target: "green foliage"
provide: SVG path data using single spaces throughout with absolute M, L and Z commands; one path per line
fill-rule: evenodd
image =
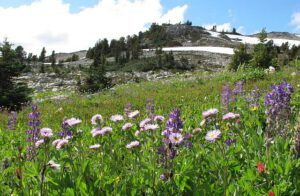
M 44 46 L 43 48 L 40 55 L 38 60 L 40 60 L 38 61 L 44 63 L 46 59 L 46 50 Z
M 16 82 L 12 78 L 19 76 L 24 68 L 24 64 L 22 64 L 22 60 L 20 54 L 23 54 L 22 50 L 18 50 L 16 51 L 12 49 L 12 46 L 6 39 L 0 47 L 0 54 L 1 52 L 0 61 L 0 76 L 1 80 L 0 87 L 0 107 L 5 107 L 9 109 L 15 110 L 21 108 L 22 104 L 24 104 L 30 100 L 29 96 L 31 92 L 24 83 Z
M 49 59 L 50 62 L 52 67 L 55 66 L 56 62 L 55 51 L 52 51 L 52 53 Z
M 257 108 L 252 108 L 244 98 L 254 86 L 258 86 L 261 93 L 268 91 L 270 86 L 285 78 L 294 86 L 299 83 L 299 74 L 293 78 L 287 77 L 296 70 L 292 68 L 279 71 L 262 80 L 258 79 L 246 81 L 244 88 L 246 93 L 242 96 L 238 96 L 236 102 L 231 104 L 231 112 L 239 113 L 241 117 L 239 123 L 222 121 L 221 109 L 216 119 L 218 126 L 222 132 L 222 136 L 214 143 L 209 142 L 204 139 L 207 131 L 215 129 L 214 123 L 201 127 L 201 132 L 193 133 L 194 128 L 199 127 L 202 112 L 210 108 L 220 108 L 220 92 L 223 85 L 228 83 L 232 86 L 234 77 L 239 74 L 229 72 L 208 74 L 196 73 L 187 79 L 181 75 L 161 81 L 144 82 L 137 84 L 120 85 L 113 90 L 108 90 L 98 94 L 87 96 L 74 95 L 61 102 L 50 100 L 39 103 L 42 127 L 51 127 L 55 135 L 38 148 L 38 154 L 35 161 L 28 161 L 26 156 L 27 137 L 23 131 L 28 129 L 27 115 L 31 108 L 26 108 L 18 114 L 17 130 L 8 131 L 6 127 L 7 121 L 7 112 L 0 113 L 0 138 L 1 136 L 0 160 L 8 159 L 9 165 L 6 169 L 0 168 L 0 192 L 4 195 L 72 195 L 226 195 L 267 195 L 271 190 L 277 195 L 299 195 L 300 182 L 299 177 L 300 165 L 299 158 L 294 156 L 292 135 L 295 123 L 293 119 L 298 115 L 300 99 L 299 88 L 295 88 L 295 93 L 292 98 L 293 116 L 289 125 L 289 133 L 286 138 L 278 135 L 274 139 L 270 149 L 270 157 L 265 154 L 264 139 L 265 107 L 263 103 L 263 94 Z M 177 156 L 169 163 L 173 168 L 166 172 L 172 173 L 172 178 L 166 181 L 160 180 L 160 175 L 166 171 L 157 152 L 158 147 L 163 144 L 161 132 L 165 129 L 165 122 L 159 124 L 159 130 L 151 131 L 143 131 L 139 136 L 135 136 L 135 131 L 139 129 L 139 122 L 148 116 L 145 112 L 145 100 L 150 97 L 155 100 L 155 113 L 167 117 L 172 108 L 177 107 L 181 110 L 181 117 L 184 122 L 183 133 L 192 133 L 192 148 L 178 147 Z M 70 128 L 74 136 L 64 148 L 57 150 L 51 143 L 56 139 L 63 119 L 73 117 L 79 118 L 84 121 L 76 127 Z M 95 127 L 90 124 L 91 117 L 99 112 L 105 119 L 101 126 L 110 126 L 114 129 L 111 134 L 92 138 L 90 131 Z M 140 115 L 135 119 L 126 118 L 124 122 L 115 123 L 108 120 L 112 114 L 123 114 L 123 107 L 130 101 L 133 105 L 133 110 L 140 109 Z M 60 170 L 55 170 L 48 165 L 44 174 L 46 180 L 42 181 L 43 166 L 51 160 L 60 165 Z M 237 138 L 237 142 L 229 146 L 224 145 L 227 135 Z M 140 144 L 137 148 L 127 149 L 125 145 L 134 140 L 138 140 Z M 134 124 L 131 130 L 124 131 L 120 129 L 126 121 Z M 256 168 L 259 161 L 266 165 L 266 170 L 260 174 Z M 101 144 L 100 148 L 92 150 L 88 147 L 95 144 Z
M 172 71 L 179 70 L 191 70 L 195 67 L 189 63 L 188 59 L 182 57 L 178 60 L 175 60 L 174 56 L 172 52 L 163 52 L 161 48 L 157 48 L 155 52 L 155 56 L 131 61 L 127 63 L 122 67 L 118 67 L 115 69 L 122 71 L 128 72 L 137 71 L 148 72 L 146 71 L 165 70 L 174 70 Z
M 265 43 L 267 40 L 267 33 L 266 28 L 263 28 L 259 34 L 259 37 L 258 35 L 260 42 L 261 43 Z
M 97 43 L 94 48 L 93 55 L 94 53 L 93 58 L 94 62 L 93 63 L 87 71 L 87 75 L 83 83 L 83 85 L 81 82 L 77 82 L 79 91 L 82 92 L 97 92 L 102 90 L 111 86 L 111 81 L 110 79 L 106 77 L 106 71 L 105 67 L 106 61 L 106 55 L 109 54 L 109 47 L 108 42 L 105 38 L 104 40 Z
M 145 38 L 149 39 L 151 43 L 150 47 L 162 47 L 168 45 L 168 43 L 172 41 L 172 39 L 168 33 L 167 33 L 165 28 L 164 27 L 164 26 L 153 23 L 149 29 L 149 30 L 145 32 Z
M 72 54 L 72 56 L 66 59 L 64 62 L 74 62 L 79 60 L 79 56 L 76 54 Z M 90 54 L 87 54 L 88 57 Z
M 274 46 L 273 41 L 269 41 L 266 43 L 260 43 L 254 46 L 254 50 L 252 56 L 251 63 L 250 63 L 252 67 L 259 68 L 268 68 L 271 66 L 276 67 L 277 65 L 276 55 L 276 51 Z
M 192 21 L 188 20 L 185 22 L 185 25 L 192 26 Z
M 245 44 L 240 44 L 235 50 L 228 68 L 230 70 L 236 71 L 238 68 L 240 66 L 256 68 L 264 68 L 262 69 L 268 68 L 271 66 L 278 68 L 278 64 L 283 64 L 287 63 L 289 58 L 286 59 L 285 56 L 287 56 L 289 52 L 289 50 L 285 43 L 282 47 L 278 48 L 274 46 L 273 41 L 269 40 L 271 41 L 266 42 L 267 40 L 267 33 L 265 29 L 263 29 L 259 35 L 259 37 L 260 43 L 254 45 L 253 52 L 249 53 Z M 284 54 L 282 56 L 280 52 Z
M 84 80 L 82 85 L 81 82 L 78 82 L 80 92 L 87 92 L 92 93 L 100 91 L 106 88 L 110 87 L 111 84 L 110 79 L 105 76 L 105 72 L 106 73 L 103 67 L 102 66 L 98 67 L 91 66 L 91 67 L 87 72 L 87 76 Z
M 239 44 L 237 48 L 234 50 L 234 54 L 231 59 L 231 63 L 229 64 L 228 69 L 231 70 L 236 71 L 240 65 L 247 64 L 248 64 L 251 58 L 251 56 L 248 52 L 247 50 L 247 46 L 244 44 Z

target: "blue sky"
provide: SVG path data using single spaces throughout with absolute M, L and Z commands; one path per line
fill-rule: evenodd
M 196 25 L 212 24 L 215 23 L 217 24 L 230 23 L 232 27 L 237 27 L 243 26 L 244 33 L 252 33 L 257 31 L 264 27 L 266 27 L 268 31 L 280 31 L 299 32 L 290 22 L 293 14 L 300 11 L 300 0 L 160 0 L 165 11 L 177 6 L 187 4 L 188 8 L 184 16 L 185 20 L 189 19 Z M 71 12 L 74 13 L 78 12 L 83 7 L 90 7 L 96 5 L 99 0 L 63 0 L 71 5 Z M 34 0 L 0 0 L 0 7 L 18 6 L 26 4 L 30 4 Z

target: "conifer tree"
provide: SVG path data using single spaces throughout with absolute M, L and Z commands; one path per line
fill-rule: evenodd
M 24 83 L 16 82 L 12 78 L 19 76 L 24 68 L 24 65 L 21 60 L 16 51 L 12 49 L 12 45 L 6 39 L 0 46 L 0 54 L 1 52 L 0 61 L 0 76 L 1 80 L 0 85 L 0 107 L 4 107 L 9 109 L 14 110 L 20 109 L 22 105 L 30 100 L 29 95 L 31 91 Z

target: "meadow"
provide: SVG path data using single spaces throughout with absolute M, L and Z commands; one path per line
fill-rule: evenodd
M 188 75 L 179 75 L 163 80 L 120 85 L 100 93 L 91 95 L 68 94 L 69 98 L 62 100 L 45 100 L 26 107 L 16 114 L 5 111 L 0 112 L 0 160 L 2 160 L 0 172 L 0 195 L 155 195 L 300 195 L 300 189 L 300 106 L 300 76 L 298 68 L 290 67 L 268 74 L 258 70 L 232 72 L 208 73 L 195 72 Z M 47 93 L 35 95 L 38 99 L 46 97 Z

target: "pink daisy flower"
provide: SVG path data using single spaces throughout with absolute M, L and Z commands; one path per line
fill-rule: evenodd
M 122 128 L 123 131 L 131 129 L 133 125 L 131 124 L 133 123 L 127 123 L 123 125 Z
M 39 148 L 40 145 L 44 144 L 44 139 L 43 139 L 36 141 L 35 146 L 37 148 Z
M 70 126 L 74 126 L 81 123 L 82 121 L 82 120 L 74 118 L 70 118 L 70 119 L 65 120 L 65 124 L 66 123 Z
M 91 120 L 91 124 L 93 125 L 97 125 L 97 121 L 99 121 L 99 123 L 102 123 L 103 121 L 103 119 L 101 115 L 99 114 L 97 114 L 93 116 Z
M 117 122 L 125 120 L 124 119 L 122 115 L 116 114 L 118 115 L 115 115 L 111 116 L 110 120 L 114 122 Z
M 51 138 L 53 135 L 53 133 L 51 129 L 49 128 L 42 128 L 40 131 L 40 135 L 45 138 Z
M 126 145 L 126 148 L 130 149 L 133 148 L 137 147 L 139 145 L 139 141 L 134 141 Z
M 205 137 L 205 139 L 211 142 L 215 142 L 216 140 L 217 139 L 221 137 L 221 131 L 219 130 L 214 130 L 212 131 L 208 131 Z
M 128 114 L 128 118 L 132 119 L 133 118 L 137 117 L 140 113 L 138 110 L 134 110 L 136 111 L 131 112 Z
M 180 133 L 171 133 L 169 136 L 169 140 L 170 140 L 172 144 L 181 144 L 182 143 L 184 138 L 183 137 Z
M 217 115 L 218 111 L 217 109 L 213 108 L 214 109 L 210 109 L 208 110 L 203 112 L 202 115 L 204 119 L 211 117 L 215 117 Z

